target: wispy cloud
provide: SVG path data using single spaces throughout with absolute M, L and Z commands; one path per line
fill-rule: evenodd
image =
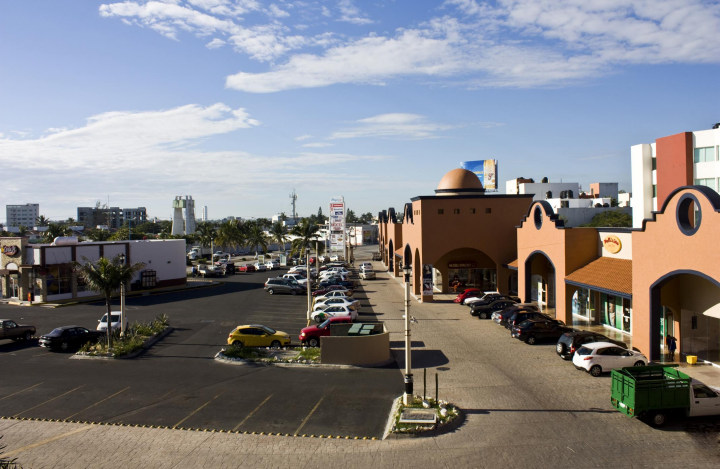
M 295 138 L 296 141 L 301 141 L 309 139 L 314 137 L 311 135 L 309 135 L 305 134 L 307 135 L 302 135 Z
M 405 139 L 428 139 L 441 137 L 438 133 L 458 127 L 457 125 L 449 125 L 430 122 L 425 116 L 405 113 L 388 113 L 358 120 L 357 125 L 332 133 L 329 139 L 342 139 L 371 137 Z
M 341 14 L 338 20 L 358 25 L 364 25 L 373 23 L 373 20 L 369 19 L 357 6 L 355 6 L 352 0 L 340 0 L 338 7 Z
M 283 10 L 275 4 L 271 4 L 269 7 L 269 11 L 271 15 L 277 18 L 289 17 L 291 15 L 287 11 Z
M 322 148 L 334 146 L 334 144 L 326 142 L 315 142 L 313 143 L 307 143 L 302 145 L 302 147 L 311 148 Z
M 207 49 L 216 49 L 221 47 L 225 45 L 226 43 L 225 41 L 218 38 L 214 38 L 210 43 L 206 44 Z

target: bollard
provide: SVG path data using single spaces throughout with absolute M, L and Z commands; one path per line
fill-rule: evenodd
M 426 384 L 427 370 L 428 369 L 424 368 L 424 375 L 423 382 L 424 380 L 423 395 L 423 400 L 425 400 L 427 395 L 426 388 Z
M 436 404 L 439 403 L 438 386 L 438 373 L 435 374 L 436 394 Z

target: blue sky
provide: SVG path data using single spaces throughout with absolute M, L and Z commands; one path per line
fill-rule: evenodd
M 208 204 L 211 217 L 238 216 L 255 217 L 290 211 L 289 193 L 296 188 L 300 214 L 314 213 L 334 195 L 345 195 L 348 207 L 360 213 L 401 206 L 412 196 L 431 193 L 444 173 L 469 159 L 498 159 L 498 183 L 521 176 L 588 183 L 616 181 L 630 190 L 629 147 L 674 133 L 705 129 L 719 121 L 717 88 L 720 57 L 720 5 L 700 0 L 502 0 L 484 3 L 476 0 L 312 1 L 254 0 L 76 1 L 28 0 L 0 2 L 0 120 L 1 204 L 40 202 L 41 213 L 52 218 L 75 217 L 77 207 L 110 197 L 111 206 L 147 206 L 150 215 L 168 219 L 174 195 L 193 194 L 198 207 Z

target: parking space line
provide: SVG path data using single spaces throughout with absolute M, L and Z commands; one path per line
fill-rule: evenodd
M 187 416 L 181 420 L 172 427 L 173 429 L 178 427 L 178 426 L 198 412 L 205 407 L 210 404 L 213 400 L 217 399 L 220 395 L 222 395 L 224 391 L 223 391 L 201 406 L 195 410 Z
M 55 436 L 35 443 L 10 451 L 4 453 L 3 456 L 5 458 L 11 458 L 16 455 L 24 451 L 48 444 L 61 439 L 81 432 L 86 431 L 92 428 L 92 426 L 86 426 Z
M 323 401 L 325 396 L 323 396 L 313 408 L 300 425 L 294 433 L 295 434 L 299 434 L 299 433 L 319 406 L 322 402 Z
M 274 395 L 272 394 L 271 394 L 261 403 L 253 410 L 237 425 L 231 430 L 233 431 L 237 431 L 239 427 L 243 424 L 258 410 Z
M 18 416 L 31 410 L 35 409 L 44 405 L 57 399 L 73 392 L 85 386 L 85 384 L 84 384 L 80 386 L 55 397 L 35 406 L 20 412 L 12 416 L 13 418 Z
M 126 387 L 126 388 L 112 395 L 93 404 L 69 416 L 64 419 L 68 420 L 77 415 L 89 409 L 98 405 L 127 390 L 130 387 Z
M 44 383 L 42 382 L 40 383 L 39 383 L 24 389 L 16 392 L 12 394 L 0 398 L 0 400 L 3 400 L 21 393 L 28 390 L 32 389 Z

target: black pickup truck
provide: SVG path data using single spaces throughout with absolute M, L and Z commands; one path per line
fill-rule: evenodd
M 36 332 L 35 326 L 25 325 L 18 325 L 14 320 L 0 319 L 0 340 L 10 339 L 15 340 L 31 340 Z

